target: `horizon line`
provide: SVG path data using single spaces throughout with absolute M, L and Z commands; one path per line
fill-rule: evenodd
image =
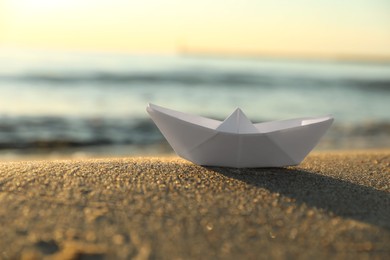
M 354 54 L 336 53 L 332 54 L 310 53 L 302 53 L 273 52 L 251 51 L 247 52 L 243 51 L 228 51 L 206 50 L 194 50 L 180 49 L 175 52 L 181 55 L 186 56 L 215 57 L 257 59 L 270 59 L 293 60 L 324 61 L 347 62 L 365 62 L 386 63 L 390 63 L 390 54 L 386 55 L 360 54 Z
M 371 62 L 378 63 L 390 63 L 390 54 L 381 55 L 367 54 L 347 54 L 343 53 L 325 54 L 318 53 L 288 52 L 256 51 L 237 51 L 233 50 L 229 51 L 209 50 L 196 49 L 178 48 L 175 50 L 166 51 L 140 50 L 135 51 L 120 49 L 98 49 L 92 48 L 88 49 L 82 48 L 58 48 L 36 47 L 14 46 L 16 47 L 6 46 L 0 46 L 0 50 L 11 50 L 16 52 L 20 51 L 57 52 L 67 53 L 113 54 L 144 55 L 173 55 L 218 58 L 231 58 L 254 59 L 265 59 L 288 60 L 326 61 L 343 62 L 358 62 L 367 63 Z

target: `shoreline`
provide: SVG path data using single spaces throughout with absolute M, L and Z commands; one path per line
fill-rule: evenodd
M 52 259 L 94 257 L 98 259 L 151 258 L 200 258 L 205 259 L 245 257 L 251 259 L 261 256 L 265 258 L 370 258 L 385 259 L 390 254 L 390 178 L 390 149 L 380 150 L 340 151 L 314 151 L 298 166 L 284 168 L 242 169 L 197 166 L 175 156 L 161 157 L 139 157 L 14 161 L 0 162 L 0 221 L 3 235 L 0 239 L 0 258 L 40 259 L 47 257 Z
M 68 161 L 91 160 L 129 159 L 134 158 L 154 158 L 156 159 L 160 158 L 164 159 L 166 158 L 186 160 L 178 157 L 168 144 L 165 148 L 160 148 L 159 152 L 153 152 L 153 148 L 145 149 L 146 152 L 124 153 L 114 154 L 116 153 L 87 153 L 84 151 L 76 152 L 81 149 L 70 149 L 66 152 L 62 152 L 56 153 L 56 151 L 50 152 L 44 151 L 40 153 L 20 153 L 12 152 L 8 154 L 0 152 L 1 163 L 11 162 L 44 161 L 50 162 L 59 161 Z M 327 149 L 315 149 L 309 153 L 308 157 L 313 155 L 328 154 L 355 154 L 378 153 L 390 153 L 390 148 L 377 148 L 350 149 L 341 148 Z M 124 146 L 123 150 L 128 148 L 128 146 Z

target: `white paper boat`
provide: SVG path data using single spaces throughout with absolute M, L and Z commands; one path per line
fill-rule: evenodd
M 224 122 L 194 115 L 187 114 L 155 105 L 149 103 L 147 110 L 154 122 L 177 154 L 185 159 L 199 165 L 241 168 L 254 167 L 281 167 L 299 164 L 315 146 L 333 122 L 332 116 L 302 118 L 253 124 L 238 107 Z

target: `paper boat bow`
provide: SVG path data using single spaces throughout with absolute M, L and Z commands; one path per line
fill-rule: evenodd
M 299 164 L 315 146 L 333 122 L 333 118 L 329 116 L 308 118 L 302 118 L 253 124 L 238 107 L 224 122 L 194 115 L 191 115 L 154 105 L 149 103 L 147 110 L 154 122 L 177 154 L 182 157 L 196 164 L 202 165 L 240 168 L 255 167 L 280 167 Z

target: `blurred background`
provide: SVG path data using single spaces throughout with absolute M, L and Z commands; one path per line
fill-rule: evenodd
M 390 148 L 390 0 L 367 0 L 344 1 L 329 0 L 309 1 L 216 0 L 212 1 L 154 0 L 133 1 L 117 0 L 0 0 L 0 159 L 35 157 L 55 158 L 60 157 L 152 155 L 171 153 L 172 151 L 144 110 L 149 102 L 185 112 L 198 114 L 222 120 L 239 105 L 254 122 L 309 116 L 332 114 L 336 121 L 316 150 Z

